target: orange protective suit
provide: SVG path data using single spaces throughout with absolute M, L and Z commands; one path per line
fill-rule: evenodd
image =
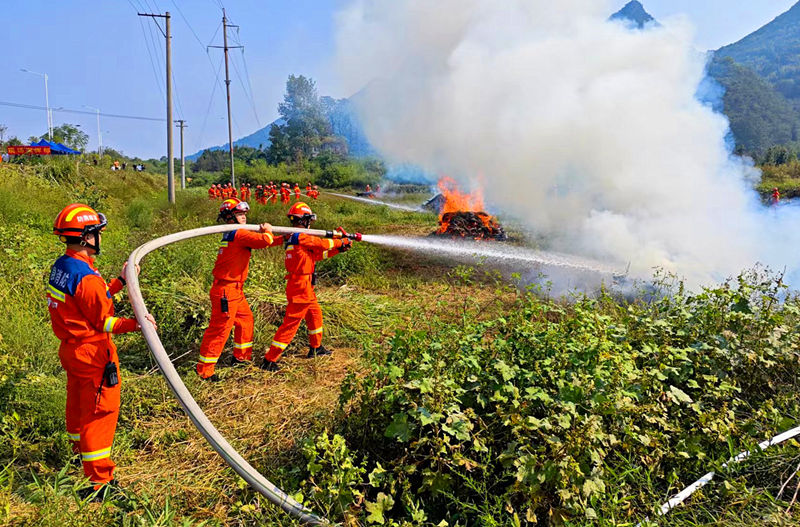
M 258 233 L 246 230 L 229 231 L 223 235 L 213 273 L 214 279 L 210 292 L 212 311 L 210 323 L 204 334 L 200 349 L 200 354 L 196 370 L 201 377 L 207 378 L 214 374 L 215 366 L 229 337 L 232 327 L 234 330 L 234 357 L 240 360 L 252 360 L 254 316 L 243 293 L 243 285 L 248 275 L 250 258 L 252 249 L 259 249 L 283 244 L 283 237 L 274 237 L 269 233 Z M 227 304 L 227 312 L 223 312 L 223 298 Z
M 208 196 L 210 200 L 216 199 L 216 191 L 214 186 L 213 185 L 209 188 L 208 192 Z
M 295 185 L 294 189 L 293 190 L 295 195 L 295 199 L 298 200 L 300 200 L 301 196 L 301 190 L 299 186 Z
M 277 361 L 294 337 L 302 320 L 306 320 L 310 346 L 315 349 L 321 345 L 323 328 L 322 312 L 317 300 L 314 290 L 313 278 L 316 262 L 336 255 L 344 243 L 351 243 L 348 241 L 319 238 L 308 234 L 301 233 L 292 235 L 286 240 L 285 259 L 285 267 L 288 273 L 287 278 L 286 294 L 288 302 L 286 313 L 282 324 L 277 330 L 270 347 L 265 355 L 265 359 L 272 362 Z
M 112 480 L 115 465 L 110 456 L 119 413 L 120 397 L 120 383 L 109 387 L 103 373 L 107 364 L 112 361 L 119 379 L 119 358 L 110 334 L 135 331 L 138 325 L 134 319 L 115 317 L 112 296 L 123 288 L 123 284 L 118 278 L 107 284 L 95 268 L 91 259 L 70 249 L 52 265 L 47 289 L 48 305 L 53 331 L 60 340 L 59 359 L 67 374 L 66 428 L 74 450 L 80 452 L 85 476 L 97 487 Z

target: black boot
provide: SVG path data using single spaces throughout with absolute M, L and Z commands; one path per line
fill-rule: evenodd
M 321 356 L 331 355 L 332 351 L 328 349 L 321 345 L 319 347 L 315 348 L 310 347 L 306 358 L 313 358 Z
M 215 373 L 208 377 L 201 377 L 200 376 L 201 380 L 213 383 L 220 382 L 221 380 L 218 375 Z
M 227 365 L 230 367 L 235 367 L 249 364 L 252 361 L 238 359 L 238 358 L 233 355 L 231 355 L 228 360 Z
M 115 478 L 95 489 L 93 485 L 80 489 L 76 493 L 81 500 L 85 500 L 89 499 L 89 501 L 99 503 L 103 501 L 114 493 L 120 492 L 120 488 Z
M 277 362 L 270 361 L 266 359 L 259 365 L 260 369 L 270 372 L 277 372 L 281 369 Z

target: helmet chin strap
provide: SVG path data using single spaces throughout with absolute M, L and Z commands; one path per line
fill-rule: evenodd
M 100 249 L 100 241 L 99 237 L 96 232 L 94 235 L 95 239 L 95 244 L 89 244 L 86 240 L 86 233 L 81 238 L 80 245 L 94 250 L 96 255 L 100 255 L 101 250 Z

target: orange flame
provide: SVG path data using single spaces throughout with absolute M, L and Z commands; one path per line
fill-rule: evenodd
M 470 211 L 483 211 L 484 207 L 482 191 L 479 189 L 472 193 L 464 193 L 460 191 L 457 184 L 452 178 L 446 177 L 442 177 L 438 182 L 438 187 L 445 200 L 442 208 L 440 212 L 440 219 L 445 214 L 449 212 Z

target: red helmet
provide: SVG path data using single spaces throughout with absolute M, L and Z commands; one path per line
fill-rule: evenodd
M 248 212 L 250 209 L 248 203 L 235 198 L 228 198 L 223 201 L 220 206 L 218 218 L 224 221 L 228 221 L 234 218 L 234 212 Z
M 317 219 L 310 206 L 303 202 L 297 202 L 292 205 L 287 213 L 287 215 L 290 219 L 294 218 L 305 219 L 309 219 L 314 222 Z
M 107 225 L 107 221 L 105 216 L 87 205 L 78 203 L 74 203 L 67 206 L 58 214 L 54 222 L 53 229 L 53 234 L 58 236 L 61 241 L 66 243 L 76 241 L 75 238 L 79 239 L 81 243 L 85 243 L 84 236 L 90 234 L 96 234 L 103 230 Z M 85 244 L 89 247 L 95 250 L 96 254 L 100 254 L 100 244 L 99 237 L 95 237 L 95 245 Z
M 71 236 L 75 237 L 102 229 L 107 225 L 107 221 L 104 215 L 95 211 L 95 210 L 87 205 L 78 203 L 74 203 L 64 208 L 57 216 L 54 222 L 53 230 L 53 234 L 61 236 Z

